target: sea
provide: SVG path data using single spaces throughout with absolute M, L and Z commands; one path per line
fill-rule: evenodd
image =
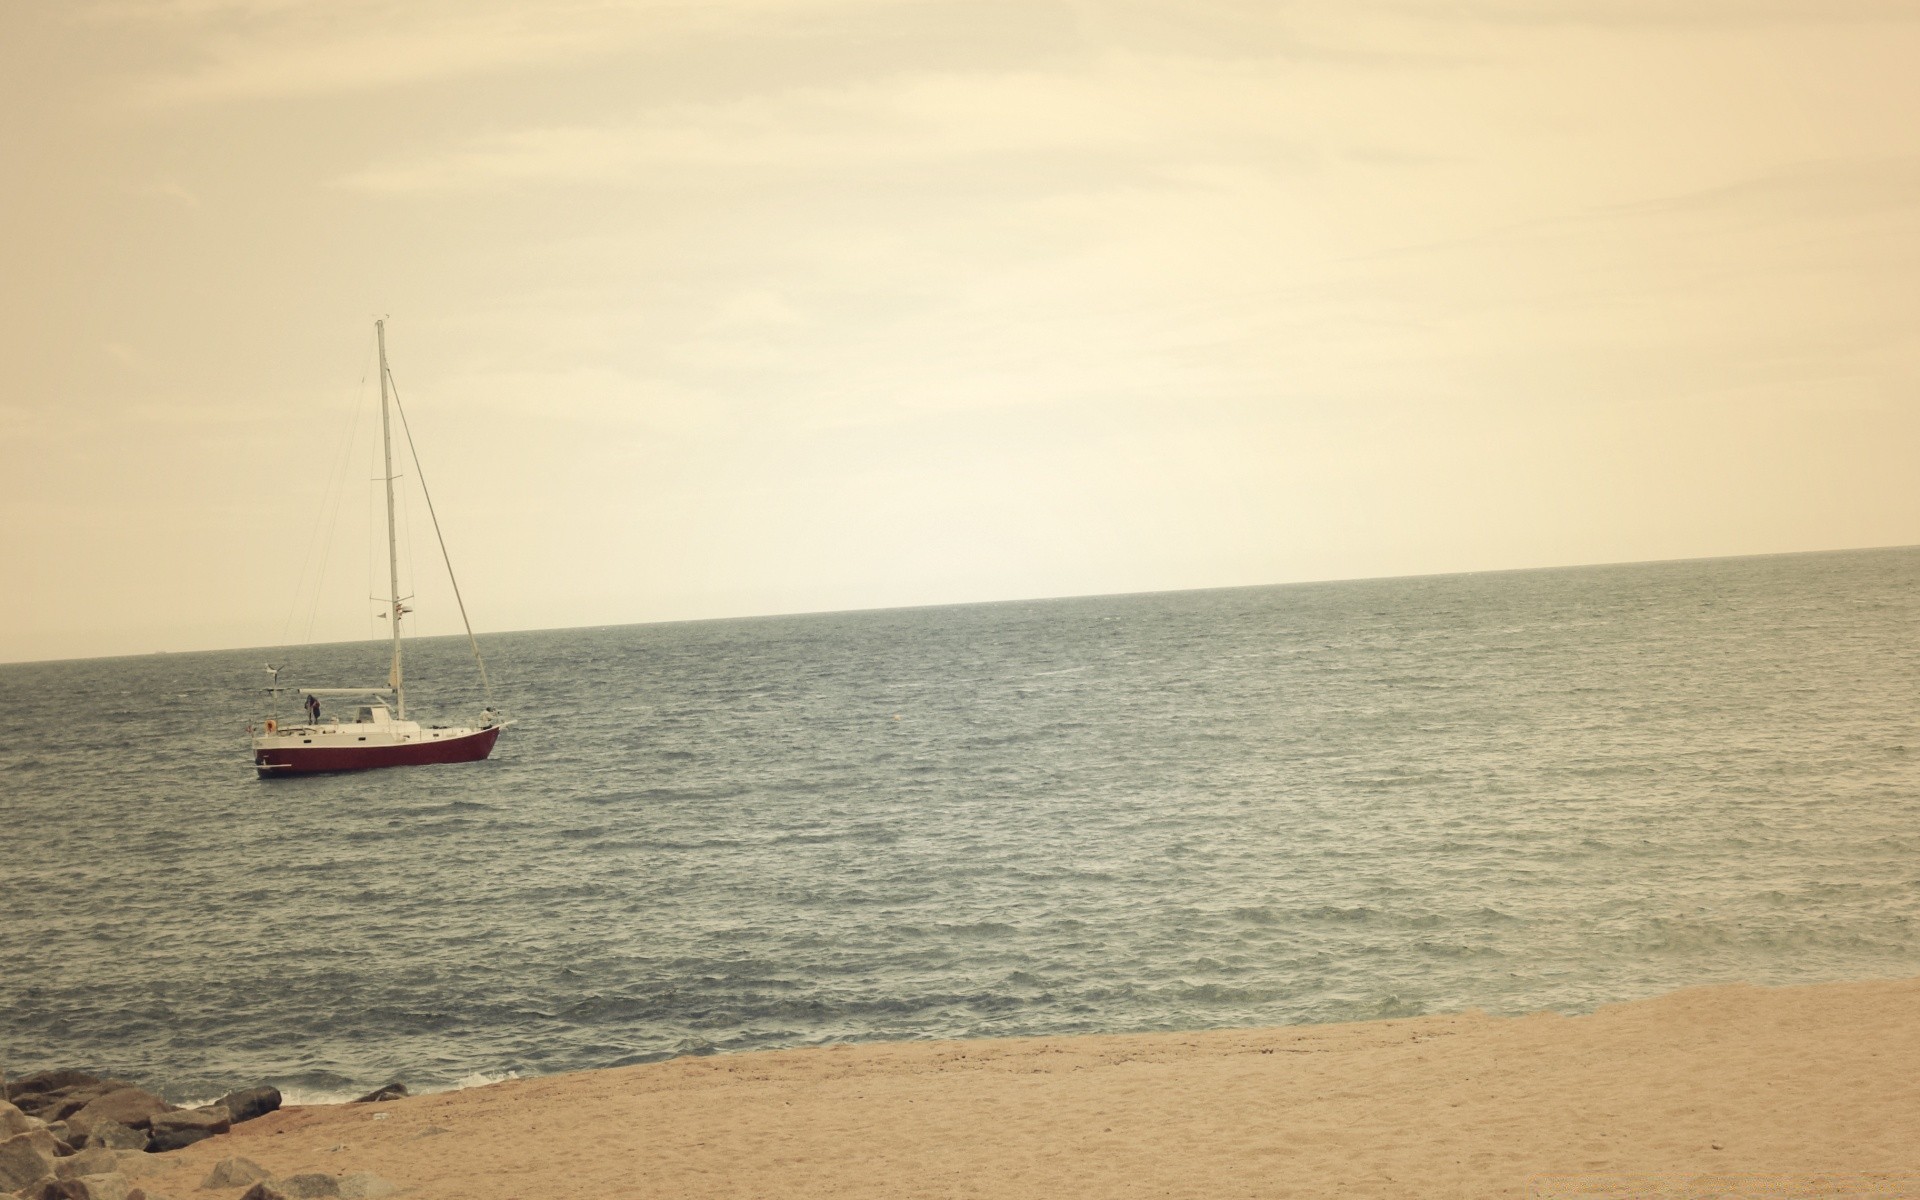
M 417 1091 L 665 1058 L 852 1041 L 1052 1035 L 1357 1021 L 1469 1010 L 1574 1012 L 1701 983 L 1783 984 L 1920 975 L 1920 549 L 1890 549 L 512 633 L 482 638 L 507 730 L 490 762 L 261 781 L 250 766 L 247 725 L 268 715 L 266 660 L 291 684 L 358 684 L 384 674 L 385 646 L 368 643 L 0 665 L 0 1067 L 105 1069 L 182 1101 L 264 1081 L 311 1103 L 401 1080 Z M 462 639 L 420 639 L 409 648 L 411 716 L 470 720 L 483 702 Z

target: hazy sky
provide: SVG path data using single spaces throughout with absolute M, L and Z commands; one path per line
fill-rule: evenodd
M 371 319 L 388 315 L 392 358 L 475 620 L 482 630 L 1920 542 L 1920 4 L 1887 0 L 739 0 L 519 3 L 472 0 L 85 0 L 0 7 L 5 386 L 0 391 L 0 660 L 366 636 Z M 422 633 L 458 629 L 428 577 L 430 531 L 414 504 Z

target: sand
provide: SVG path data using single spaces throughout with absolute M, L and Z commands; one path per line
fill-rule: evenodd
M 1920 1196 L 1920 980 L 1765 989 L 1743 986 L 1696 988 L 1574 1017 L 1450 1015 L 1346 1025 L 1160 1034 L 878 1044 L 716 1056 L 526 1080 L 387 1103 L 287 1109 L 179 1153 L 150 1185 L 184 1200 L 218 1158 L 244 1154 L 276 1173 L 372 1171 L 422 1197 L 1205 1197 Z

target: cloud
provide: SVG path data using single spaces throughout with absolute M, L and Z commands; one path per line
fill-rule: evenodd
M 100 348 L 108 357 L 125 366 L 146 369 L 150 364 L 146 357 L 132 347 L 122 343 L 107 343 Z
M 1001 66 L 1038 55 L 1054 62 L 1107 51 L 1212 61 L 1312 61 L 1391 66 L 1443 55 L 1430 39 L 1409 38 L 1402 17 L 1435 14 L 1394 4 L 1311 2 L 1278 7 L 1241 0 L 1207 0 L 1174 8 L 1131 0 L 1063 0 L 1055 6 L 988 0 L 712 0 L 698 5 L 671 0 L 561 0 L 538 4 L 504 0 L 168 0 L 138 4 L 110 0 L 79 10 L 82 22 L 139 37 L 170 63 L 146 77 L 145 98 L 171 104 L 335 95 L 532 70 L 638 54 L 666 63 L 688 46 L 723 42 L 791 50 L 812 42 L 821 64 L 845 63 L 849 53 L 882 74 L 888 62 L 997 61 Z
M 612 48 L 593 23 L 576 19 L 539 19 L 526 10 L 476 8 L 468 11 L 437 10 L 431 5 L 398 9 L 371 3 L 319 6 L 287 3 L 177 5 L 163 12 L 161 32 L 181 40 L 192 65 L 153 77 L 148 86 L 152 99 L 175 103 L 210 102 L 351 92 L 466 76 L 557 61 Z
M 170 0 L 156 4 L 99 3 L 83 12 L 89 23 L 152 36 L 186 62 L 148 77 L 145 90 L 149 99 L 176 104 L 341 94 L 578 62 L 698 36 L 754 28 L 757 23 L 792 19 L 820 9 L 864 9 L 881 0 L 733 0 L 696 6 L 667 0 L 583 0 L 537 4 L 493 0 Z
M 636 52 L 658 57 L 702 39 L 819 40 L 829 58 L 853 45 L 897 42 L 928 54 L 929 38 L 1006 56 L 1046 48 L 1065 55 L 1116 51 L 1211 60 L 1402 66 L 1414 61 L 1444 62 L 1449 51 L 1421 29 L 1479 24 L 1518 27 L 1715 27 L 1920 20 L 1920 0 L 1564 0 L 1546 5 L 1527 0 L 1310 0 L 1284 5 L 1238 0 L 1199 0 L 1176 7 L 1142 0 L 1060 0 L 1061 21 L 1038 22 L 1031 6 L 916 0 L 713 0 L 697 5 L 668 0 L 566 0 L 537 4 L 506 0 L 200 0 L 104 1 L 79 10 L 81 21 L 146 39 L 170 64 L 146 77 L 144 98 L 172 105 L 334 95 L 577 64 Z
M 1302 145 L 1276 121 L 1283 83 L 1264 71 L 1175 60 L 1153 62 L 1117 53 L 1061 71 L 928 71 L 828 87 L 798 88 L 715 102 L 666 105 L 624 122 L 497 131 L 440 151 L 372 164 L 334 180 L 343 189 L 394 194 L 449 192 L 515 185 L 629 182 L 660 188 L 694 173 L 771 169 L 815 176 L 890 165 L 920 170 L 940 164 L 1011 160 L 1037 180 L 1048 176 L 1047 163 L 1069 154 L 1078 170 L 1106 161 L 1190 163 L 1230 150 L 1268 164 L 1302 159 Z M 1378 161 L 1410 162 L 1420 156 L 1393 146 L 1364 147 Z
M 705 325 L 709 331 L 797 326 L 805 323 L 805 317 L 787 298 L 776 291 L 764 288 L 748 288 L 734 293 L 726 298 Z
M 1619 213 L 1712 212 L 1733 208 L 1797 217 L 1850 217 L 1877 212 L 1920 209 L 1920 157 L 1906 156 L 1796 163 L 1771 172 L 1735 180 L 1722 185 L 1618 206 Z
M 394 194 L 448 192 L 522 182 L 569 183 L 605 182 L 626 175 L 638 157 L 634 139 L 610 128 L 564 127 L 518 130 L 471 140 L 460 148 L 410 161 L 394 161 L 368 167 L 337 179 L 335 185 L 348 190 Z
M 1676 26 L 1741 27 L 1787 24 L 1825 24 L 1920 20 L 1920 0 L 1556 0 L 1552 3 L 1539 3 L 1534 0 L 1452 0 L 1446 3 L 1381 0 L 1374 11 L 1451 24 L 1474 22 L 1520 26 L 1590 26 L 1671 28 Z
M 202 202 L 196 194 L 177 181 L 169 180 L 162 180 L 133 188 L 136 194 L 168 200 L 186 209 L 197 210 L 202 207 Z

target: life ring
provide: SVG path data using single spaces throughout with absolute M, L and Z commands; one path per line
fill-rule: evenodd
M 265 732 L 268 734 L 273 734 L 277 732 L 277 721 L 274 719 L 268 719 L 265 723 Z

